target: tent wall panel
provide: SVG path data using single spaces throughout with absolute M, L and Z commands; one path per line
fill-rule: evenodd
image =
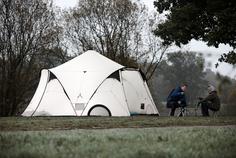
M 150 113 L 157 114 L 158 112 L 156 108 L 154 103 L 147 92 L 145 84 L 146 84 L 141 75 L 139 72 L 140 71 L 124 70 L 126 71 L 122 71 L 122 78 L 125 94 L 127 99 L 128 105 L 131 115 L 134 114 L 147 114 L 147 112 Z M 154 108 L 149 108 L 152 107 Z
M 61 85 L 57 79 L 54 79 L 50 81 L 49 82 L 46 89 L 46 90 L 40 103 L 40 105 L 36 110 L 33 116 L 43 116 L 41 115 L 50 116 L 58 116 L 65 115 L 74 116 L 76 115 L 69 100 L 64 92 L 64 91 Z
M 107 78 L 98 89 L 92 98 L 89 102 L 82 115 L 85 116 L 87 116 L 88 112 L 93 106 L 98 105 L 103 105 L 109 109 L 111 113 L 112 116 L 130 116 L 129 110 L 127 106 L 127 105 L 123 91 L 122 84 L 116 79 L 111 78 Z
M 30 103 L 26 109 L 23 113 L 22 115 L 25 116 L 31 116 L 34 112 L 35 110 L 38 106 L 42 98 L 47 86 L 47 83 L 49 79 L 49 73 L 50 75 L 49 71 L 44 69 L 44 70 L 41 71 L 41 75 L 39 83 L 35 93 Z
M 153 99 L 147 84 L 148 83 L 144 82 L 144 86 L 147 93 L 149 100 L 150 98 L 151 104 L 150 102 L 151 105 L 150 106 L 153 110 L 151 113 L 158 114 L 158 110 Z M 148 114 L 150 114 L 150 112 L 149 110 Z

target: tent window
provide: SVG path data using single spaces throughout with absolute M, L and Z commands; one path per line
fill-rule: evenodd
M 109 76 L 107 77 L 109 78 L 113 78 L 118 80 L 119 82 L 120 80 L 120 78 L 119 71 L 116 71 Z
M 55 79 L 57 79 L 57 77 L 51 72 L 50 71 L 50 76 L 49 81 Z
M 145 109 L 145 104 L 143 103 L 141 103 L 141 107 L 139 108 L 144 109 Z

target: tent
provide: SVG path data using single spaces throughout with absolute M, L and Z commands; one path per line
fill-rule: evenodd
M 51 69 L 43 69 L 41 72 L 41 77 L 35 93 L 30 103 L 23 113 L 22 116 L 91 116 L 95 115 L 102 116 L 128 116 L 142 114 L 153 114 L 160 115 L 155 105 L 144 77 L 139 70 L 127 68 L 113 61 L 94 51 L 88 51 L 65 63 Z

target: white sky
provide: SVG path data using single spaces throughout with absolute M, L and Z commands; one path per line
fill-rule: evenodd
M 212 47 L 208 47 L 205 42 L 200 41 L 192 40 L 189 44 L 184 46 L 180 48 L 176 47 L 172 47 L 170 50 L 174 51 L 179 50 L 185 50 L 199 52 L 203 53 L 203 57 L 204 56 L 207 63 L 212 63 L 210 64 L 206 64 L 208 69 L 209 68 L 211 69 L 215 72 L 220 72 L 221 74 L 229 76 L 236 79 L 236 68 L 233 68 L 233 66 L 229 64 L 225 63 L 220 63 L 219 67 L 216 70 L 215 65 L 216 64 L 218 59 L 222 53 L 228 52 L 228 51 L 233 49 L 226 45 L 221 44 L 219 47 L 219 48 Z M 79 0 L 54 0 L 54 4 L 57 6 L 65 9 L 70 8 L 75 6 Z M 151 11 L 155 11 L 153 4 L 153 1 L 155 0 L 138 0 L 144 3 Z M 211 55 L 211 56 L 209 55 L 210 53 Z

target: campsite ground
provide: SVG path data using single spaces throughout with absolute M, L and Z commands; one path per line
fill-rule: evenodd
M 18 117 L 0 118 L 0 157 L 56 157 L 123 157 L 210 157 L 236 157 L 236 117 L 211 117 L 207 118 L 199 117 L 184 117 L 182 118 L 172 117 L 136 116 L 137 117 L 28 117 Z

